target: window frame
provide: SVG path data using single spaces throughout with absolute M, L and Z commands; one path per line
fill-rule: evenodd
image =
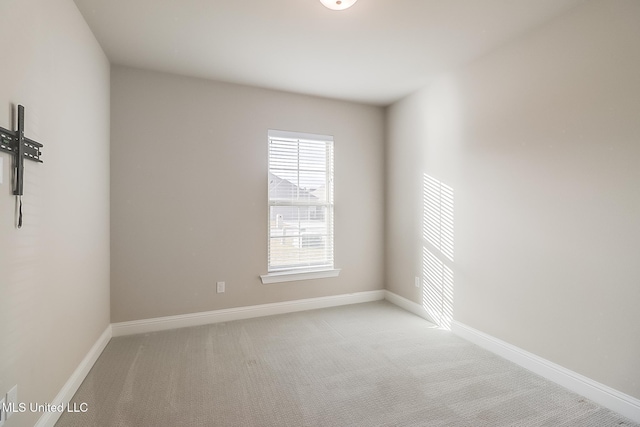
M 268 146 L 267 165 L 268 176 L 267 183 L 267 274 L 260 276 L 263 284 L 333 277 L 339 276 L 340 270 L 335 268 L 335 230 L 334 209 L 335 205 L 334 190 L 335 161 L 334 156 L 334 136 L 275 130 L 269 130 L 267 137 Z M 327 235 L 331 242 L 331 258 L 328 263 L 317 266 L 310 265 L 277 267 L 271 266 L 271 242 L 272 238 L 271 217 L 271 211 L 274 206 L 302 206 L 306 207 L 317 206 L 322 206 L 326 207 L 327 223 Z M 269 193 L 270 177 L 272 166 L 271 145 L 273 139 L 291 142 L 295 141 L 299 144 L 302 142 L 307 143 L 314 142 L 326 144 L 330 144 L 330 148 L 325 148 L 325 152 L 329 157 L 325 166 L 326 182 L 325 187 L 328 194 L 325 203 L 302 203 L 298 200 L 289 202 L 279 202 L 272 199 Z M 296 170 L 301 171 L 299 162 Z M 298 154 L 300 149 L 298 144 Z

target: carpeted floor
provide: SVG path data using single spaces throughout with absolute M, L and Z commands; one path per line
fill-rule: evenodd
M 60 427 L 117 426 L 145 427 L 188 426 L 473 426 L 574 426 L 578 427 L 640 426 L 622 417 L 455 336 L 385 301 L 376 302 L 181 329 L 112 339 L 73 399 L 78 404 L 87 402 L 87 413 L 64 413 L 56 425 Z

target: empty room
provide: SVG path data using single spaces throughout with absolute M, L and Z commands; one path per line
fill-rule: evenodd
M 513 426 L 640 427 L 640 0 L 91 0 L 0 0 L 0 338 L 0 427 L 327 426 Z

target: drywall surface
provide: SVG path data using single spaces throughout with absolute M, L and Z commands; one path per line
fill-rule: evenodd
M 116 322 L 379 289 L 383 288 L 383 164 L 384 111 L 380 108 L 115 66 L 112 70 L 112 224 L 112 322 Z M 267 273 L 267 133 L 269 129 L 333 135 L 335 142 L 335 265 L 342 270 L 340 277 L 263 285 L 258 276 Z M 216 294 L 216 281 L 226 281 L 226 293 Z
M 18 384 L 18 401 L 50 403 L 109 323 L 109 225 L 109 63 L 72 0 L 9 0 L 0 2 L 0 50 L 4 59 L 0 75 L 0 126 L 15 130 L 14 115 L 19 103 L 26 108 L 26 136 L 44 144 L 42 165 L 26 160 L 23 203 L 24 227 L 16 230 L 15 201 L 12 190 L 12 156 L 0 152 L 4 162 L 3 182 L 0 186 L 0 305 L 0 395 L 4 395 L 14 384 Z M 6 426 L 32 426 L 42 414 L 27 412 L 13 415 Z
M 455 72 L 443 76 L 428 87 L 388 108 L 386 236 L 386 281 L 388 290 L 420 303 L 444 324 L 454 319 L 630 395 L 640 399 L 640 243 L 640 24 L 640 2 L 630 0 L 591 1 L 566 15 Z M 423 277 L 423 288 L 414 287 L 414 276 Z

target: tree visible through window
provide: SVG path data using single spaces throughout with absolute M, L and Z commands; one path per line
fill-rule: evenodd
M 299 271 L 334 268 L 333 237 L 333 138 L 328 136 L 277 131 L 269 131 L 269 183 L 268 187 L 269 205 L 269 237 L 268 272 Z

